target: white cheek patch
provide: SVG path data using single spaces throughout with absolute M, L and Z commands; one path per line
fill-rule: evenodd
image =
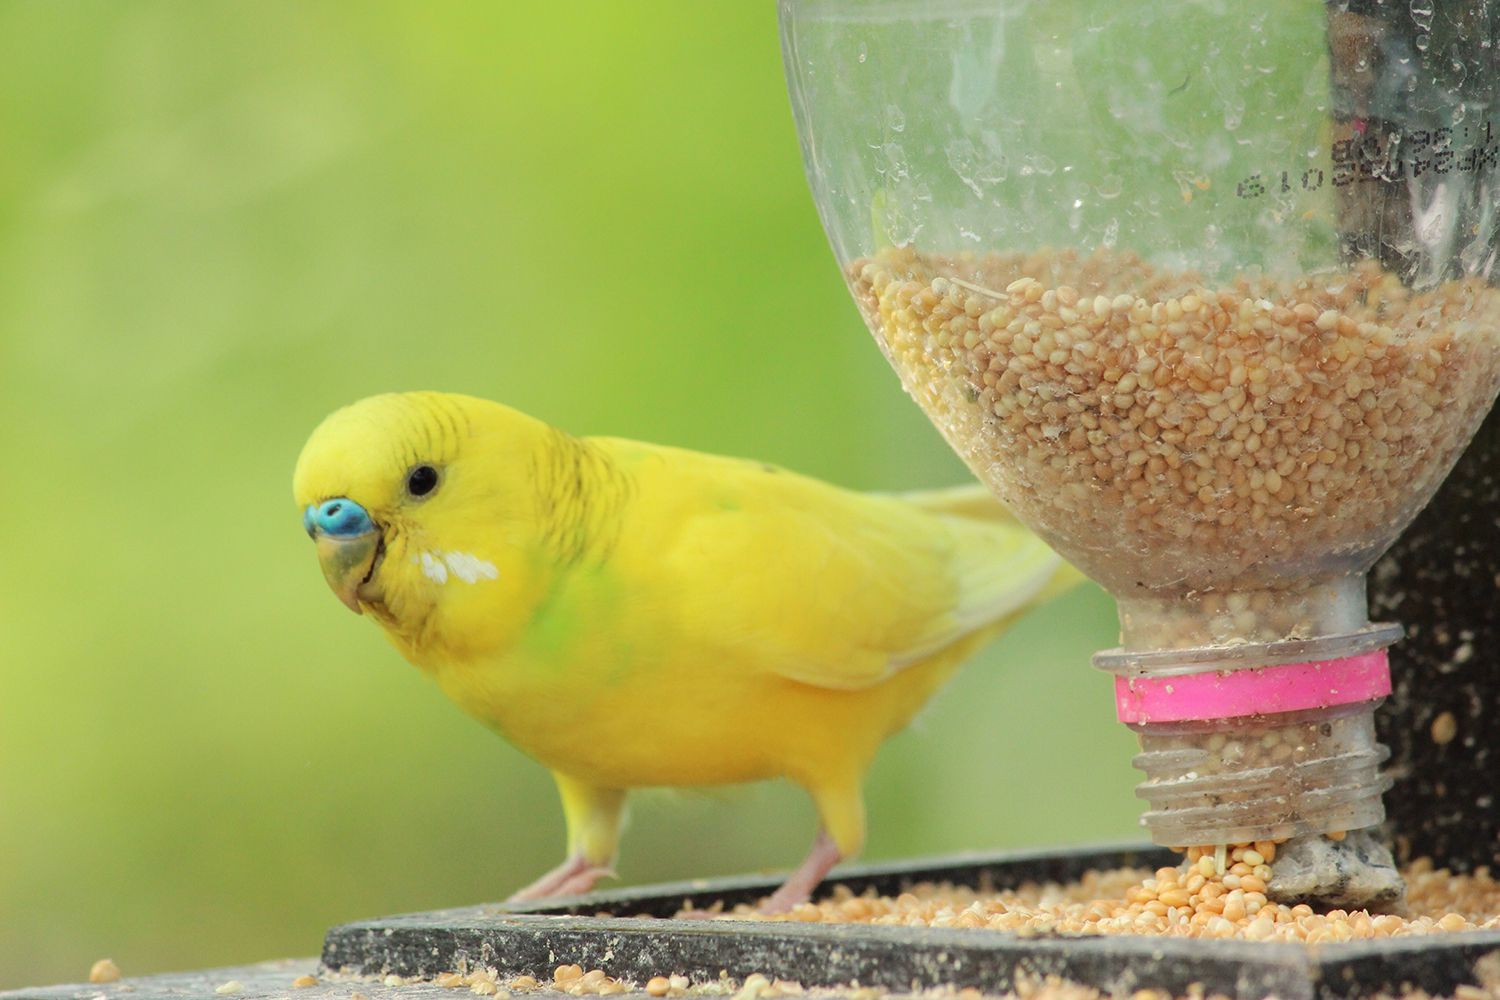
M 493 580 L 498 578 L 498 571 L 494 564 L 470 554 L 461 552 L 450 552 L 443 555 L 443 559 L 452 574 L 466 583 L 474 584 L 483 579 Z
M 412 562 L 420 565 L 423 574 L 437 584 L 446 584 L 450 575 L 469 584 L 474 584 L 483 579 L 493 580 L 498 578 L 498 571 L 494 564 L 468 553 L 457 552 L 424 551 L 412 557 Z
M 435 582 L 440 584 L 447 583 L 448 573 L 446 566 L 431 553 L 423 551 L 419 556 L 413 556 L 413 562 L 419 562 L 424 575 Z

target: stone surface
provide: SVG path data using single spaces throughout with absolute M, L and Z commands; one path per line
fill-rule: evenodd
M 466 989 L 445 989 L 428 980 L 390 985 L 382 975 L 359 976 L 327 973 L 315 957 L 264 962 L 253 965 L 129 978 L 107 984 L 81 983 L 0 991 L 0 1000 L 438 1000 L 475 1000 L 483 997 Z M 567 994 L 553 991 L 534 991 L 524 995 L 533 1000 L 575 1000 Z M 305 974 L 319 978 L 314 986 L 296 987 L 292 983 Z M 646 997 L 644 993 L 620 995 L 621 1000 Z M 238 983 L 238 988 L 221 993 L 219 989 Z
M 1398 907 L 1404 897 L 1405 886 L 1389 849 L 1375 830 L 1352 831 L 1340 842 L 1320 836 L 1296 838 L 1278 849 L 1268 892 L 1268 897 L 1290 905 L 1305 903 L 1349 910 L 1368 909 L 1374 912 L 1388 912 Z
M 1435 499 L 1376 566 L 1370 580 L 1371 619 L 1403 623 L 1408 637 L 1391 649 L 1394 689 L 1388 703 L 1377 712 L 1377 734 L 1393 750 L 1389 770 L 1396 784 L 1384 799 L 1400 859 L 1425 857 L 1462 872 L 1483 865 L 1500 865 L 1500 806 L 1497 802 L 1496 754 L 1500 744 L 1500 528 L 1500 409 L 1491 413 Z
M 371 1000 L 391 1000 L 389 993 L 372 992 L 369 983 L 357 983 L 352 980 L 303 989 L 292 988 L 292 982 L 300 976 L 317 973 L 319 969 L 317 958 L 303 958 L 261 963 L 255 965 L 172 974 L 125 978 L 108 984 L 75 983 L 0 992 L 0 1000 L 177 1000 L 189 998 L 210 998 L 214 1000 L 259 1000 L 263 998 L 294 998 L 298 1000 L 348 1000 L 354 992 L 362 992 Z M 240 988 L 231 993 L 217 993 L 217 988 L 239 982 Z M 418 1000 L 414 993 L 401 994 L 410 1000 Z

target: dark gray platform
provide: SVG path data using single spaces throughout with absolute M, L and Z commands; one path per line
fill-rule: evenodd
M 606 892 L 532 910 L 502 904 L 380 919 L 333 928 L 325 942 L 323 961 L 330 968 L 423 977 L 462 967 L 492 966 L 506 976 L 525 974 L 545 979 L 558 964 L 574 963 L 638 982 L 660 974 L 679 973 L 698 981 L 760 973 L 813 986 L 865 985 L 901 992 L 945 985 L 999 992 L 1011 990 L 1020 976 L 1057 976 L 1118 994 L 1149 986 L 1181 995 L 1195 984 L 1243 1000 L 1340 1000 L 1419 987 L 1437 995 L 1451 995 L 1457 985 L 1477 983 L 1476 963 L 1500 949 L 1500 932 L 1478 932 L 1307 947 L 1294 944 L 1109 936 L 1019 935 L 992 931 L 780 922 L 664 920 L 682 907 L 752 902 L 777 886 L 774 878 L 742 878 Z M 1033 881 L 1070 881 L 1089 869 L 1171 864 L 1177 857 L 1158 848 L 1134 846 L 937 859 L 848 869 L 833 879 L 855 891 L 898 892 L 913 883 L 932 880 L 1002 888 Z

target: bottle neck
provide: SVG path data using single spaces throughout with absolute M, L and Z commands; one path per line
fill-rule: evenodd
M 1357 633 L 1368 627 L 1365 574 L 1350 574 L 1272 590 L 1194 592 L 1169 596 L 1117 596 L 1122 653 L 1149 652 L 1299 641 Z
M 1135 724 L 1142 749 L 1132 763 L 1147 776 L 1136 792 L 1149 806 L 1142 820 L 1154 842 L 1167 846 L 1243 843 L 1260 840 L 1283 841 L 1295 837 L 1361 829 L 1379 824 L 1385 818 L 1381 797 L 1391 781 L 1379 771 L 1389 752 L 1376 741 L 1373 720 L 1376 702 L 1217 722 Z
M 1128 724 L 1234 719 L 1376 701 L 1390 693 L 1390 671 L 1385 649 L 1402 635 L 1399 626 L 1369 624 L 1365 609 L 1364 576 L 1343 577 L 1274 592 L 1196 594 L 1174 599 L 1138 598 L 1120 601 L 1123 647 L 1096 654 L 1095 665 L 1115 675 L 1117 714 Z

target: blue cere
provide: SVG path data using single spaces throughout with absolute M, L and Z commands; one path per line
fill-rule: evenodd
M 358 504 L 346 498 L 328 499 L 320 504 L 310 505 L 304 513 L 304 528 L 311 537 L 318 533 L 334 537 L 354 537 L 374 530 L 374 525 L 366 511 Z

